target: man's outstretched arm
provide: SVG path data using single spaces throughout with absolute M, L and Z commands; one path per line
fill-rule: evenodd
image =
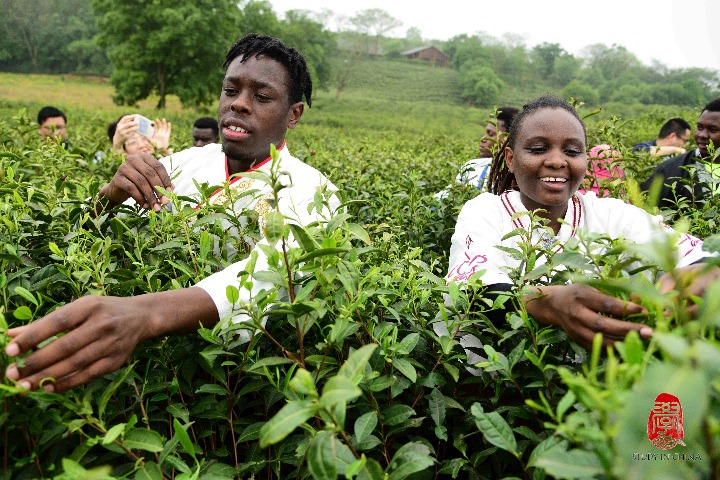
M 22 355 L 56 334 L 65 334 L 24 358 L 22 369 L 15 363 L 8 366 L 5 373 L 8 379 L 19 381 L 21 385 L 30 390 L 38 389 L 43 379 L 50 378 L 55 380 L 43 382 L 42 387 L 47 391 L 60 393 L 91 381 L 100 376 L 120 368 L 141 342 L 155 337 L 191 332 L 198 329 L 200 325 L 211 327 L 219 321 L 218 312 L 210 296 L 200 288 L 187 288 L 122 298 L 118 297 L 91 296 L 83 297 L 52 312 L 40 319 L 27 325 L 8 330 L 7 335 L 13 339 L 6 347 L 6 353 L 12 357 Z

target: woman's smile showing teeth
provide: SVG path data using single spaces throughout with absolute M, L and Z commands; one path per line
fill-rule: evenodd
M 561 108 L 549 107 L 535 111 L 524 118 L 520 128 L 516 129 L 504 153 L 509 173 L 513 176 L 516 189 L 520 191 L 520 197 L 523 204 L 528 211 L 543 210 L 543 217 L 551 222 L 553 229 L 559 228 L 559 219 L 564 218 L 570 200 L 585 177 L 587 167 L 586 138 L 582 124 L 574 114 Z

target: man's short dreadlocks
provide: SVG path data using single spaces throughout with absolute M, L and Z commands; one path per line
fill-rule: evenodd
M 241 62 L 245 61 L 249 56 L 253 55 L 257 58 L 264 56 L 271 58 L 284 65 L 290 75 L 290 99 L 293 103 L 302 101 L 304 95 L 306 104 L 311 107 L 312 85 L 312 80 L 304 58 L 298 51 L 285 45 L 276 38 L 268 36 L 255 34 L 248 34 L 233 45 L 226 56 L 223 66 L 225 71 L 235 58 L 241 56 Z

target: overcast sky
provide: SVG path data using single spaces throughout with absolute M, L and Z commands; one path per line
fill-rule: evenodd
M 699 67 L 720 70 L 720 0 L 603 0 L 599 1 L 577 0 L 375 0 L 352 1 L 345 0 L 269 0 L 280 17 L 289 9 L 302 9 L 318 12 L 330 9 L 335 15 L 349 17 L 364 9 L 380 8 L 404 23 L 389 36 L 404 37 L 408 27 L 418 27 L 425 39 L 446 40 L 456 35 L 484 32 L 500 39 L 506 33 L 520 34 L 528 47 L 545 42 L 559 44 L 566 50 L 576 56 L 587 45 L 597 43 L 622 45 L 637 56 L 643 64 L 650 65 L 654 58 L 670 68 Z M 329 28 L 335 30 L 335 24 L 330 23 Z

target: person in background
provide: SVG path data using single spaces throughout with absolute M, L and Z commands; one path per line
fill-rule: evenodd
M 692 207 L 696 202 L 705 200 L 711 196 L 718 193 L 720 182 L 720 157 L 710 158 L 710 145 L 717 149 L 720 144 L 720 97 L 708 103 L 703 109 L 700 115 L 695 129 L 694 136 L 697 148 L 680 155 L 668 159 L 658 165 L 652 174 L 641 186 L 642 191 L 649 191 L 656 179 L 663 182 L 657 204 L 662 209 L 674 209 L 683 205 Z
M 38 132 L 44 141 L 50 138 L 57 138 L 64 146 L 67 150 L 69 143 L 67 137 L 67 119 L 65 114 L 60 110 L 52 106 L 44 106 L 38 113 L 37 119 L 38 127 Z
M 457 178 L 458 182 L 475 185 L 479 190 L 486 190 L 488 175 L 492 161 L 493 154 L 502 144 L 506 137 L 515 116 L 519 110 L 513 107 L 502 107 L 497 109 L 496 121 L 489 121 L 485 127 L 485 134 L 481 139 L 479 146 L 479 150 L 480 158 L 468 161 L 462 168 Z
M 107 210 L 131 198 L 138 204 L 157 211 L 170 202 L 153 187 L 161 186 L 183 197 L 200 197 L 199 184 L 217 185 L 228 182 L 207 200 L 213 204 L 221 202 L 236 211 L 254 211 L 244 221 L 260 221 L 272 208 L 266 199 L 272 200 L 274 187 L 256 178 L 242 176 L 244 172 L 255 171 L 269 174 L 272 166 L 271 145 L 276 145 L 279 156 L 279 180 L 284 186 L 278 193 L 277 211 L 286 216 L 288 222 L 306 225 L 326 219 L 341 204 L 336 195 L 331 195 L 326 208 L 316 205 L 318 192 L 336 192 L 335 188 L 322 173 L 291 155 L 285 144 L 286 130 L 295 128 L 304 111 L 303 97 L 311 106 L 312 80 L 304 58 L 300 53 L 272 37 L 250 34 L 237 41 L 229 50 L 224 63 L 225 73 L 218 108 L 222 144 L 210 144 L 203 148 L 190 148 L 159 161 L 147 153 L 128 156 L 110 182 L 99 191 Z M 4 351 L 14 358 L 35 349 L 20 362 L 10 364 L 4 374 L 30 391 L 39 388 L 41 380 L 48 379 L 41 387 L 48 391 L 59 393 L 83 384 L 121 367 L 139 344 L 151 338 L 195 331 L 201 325 L 209 329 L 223 319 L 237 323 L 250 321 L 238 303 L 228 299 L 228 286 L 239 287 L 239 302 L 250 302 L 259 292 L 272 286 L 269 282 L 254 277 L 250 286 L 240 286 L 238 275 L 255 262 L 255 272 L 268 269 L 268 259 L 261 246 L 268 247 L 269 239 L 263 238 L 253 248 L 251 255 L 204 279 L 192 287 L 123 298 L 88 295 L 65 305 L 36 321 L 5 332 L 12 339 Z M 66 332 L 38 350 L 36 346 L 61 332 Z M 251 338 L 248 330 L 239 330 L 238 335 L 246 342 Z M 171 165 L 177 175 L 170 181 Z
M 479 158 L 470 160 L 462 166 L 456 178 L 456 182 L 475 186 L 482 191 L 487 191 L 487 180 L 494 153 L 502 144 L 513 121 L 514 117 L 517 113 L 519 109 L 512 107 L 503 107 L 497 109 L 497 116 L 489 120 L 485 127 L 485 133 L 481 138 L 479 146 Z M 449 186 L 447 188 L 435 194 L 435 198 L 439 200 L 445 199 L 449 194 Z
M 201 147 L 211 143 L 218 143 L 219 139 L 219 129 L 217 119 L 210 117 L 202 117 L 195 120 L 193 127 L 193 146 L 197 147 Z
M 611 146 L 607 144 L 600 144 L 591 148 L 589 152 L 588 169 L 586 173 L 586 178 L 583 184 L 584 188 L 580 188 L 577 192 L 584 193 L 591 191 L 600 197 L 606 197 L 611 196 L 608 189 L 604 188 L 604 184 L 623 177 L 625 171 L 615 162 L 621 155 L 620 151 L 613 150 Z
M 652 329 L 646 325 L 629 321 L 628 317 L 646 312 L 640 304 L 614 297 L 587 285 L 573 284 L 542 285 L 531 282 L 520 284 L 510 271 L 520 267 L 522 261 L 512 253 L 518 251 L 520 242 L 528 242 L 548 252 L 561 252 L 565 244 L 582 230 L 645 244 L 662 235 L 676 236 L 676 268 L 688 274 L 687 293 L 701 297 L 709 283 L 720 277 L 720 267 L 702 264 L 703 259 L 713 255 L 703 250 L 701 240 L 686 234 L 678 234 L 662 223 L 662 219 L 618 199 L 597 197 L 593 192 L 577 194 L 578 187 L 585 178 L 587 162 L 585 125 L 573 106 L 563 99 L 547 95 L 528 103 L 515 118 L 509 133 L 506 148 L 495 157 L 490 176 L 491 193 L 483 193 L 466 203 L 459 214 L 451 245 L 447 282 L 465 283 L 475 272 L 485 271 L 480 278 L 490 293 L 503 294 L 522 288 L 519 299 L 540 325 L 557 326 L 579 345 L 589 349 L 597 332 L 603 334 L 603 343 L 608 346 L 634 330 L 646 338 L 652 335 Z M 660 278 L 661 290 L 667 292 L 675 288 L 671 275 Z M 475 348 L 480 339 L 467 335 L 461 338 L 466 347 Z M 528 211 L 547 222 L 543 225 L 533 222 Z M 546 255 L 537 255 L 535 267 L 546 261 Z
M 677 155 L 686 153 L 685 147 L 691 135 L 691 126 L 688 122 L 681 118 L 672 118 L 665 123 L 661 128 L 657 139 L 650 141 L 638 143 L 633 147 L 632 152 L 649 152 L 651 155 L 660 157 L 672 155 Z
M 112 145 L 112 151 L 122 153 L 126 156 L 141 153 L 149 153 L 159 158 L 172 154 L 172 149 L 169 147 L 172 124 L 165 119 L 156 119 L 154 123 L 154 129 L 151 137 L 141 134 L 139 131 L 140 122 L 137 114 L 124 114 L 116 121 L 108 125 L 107 133 Z

